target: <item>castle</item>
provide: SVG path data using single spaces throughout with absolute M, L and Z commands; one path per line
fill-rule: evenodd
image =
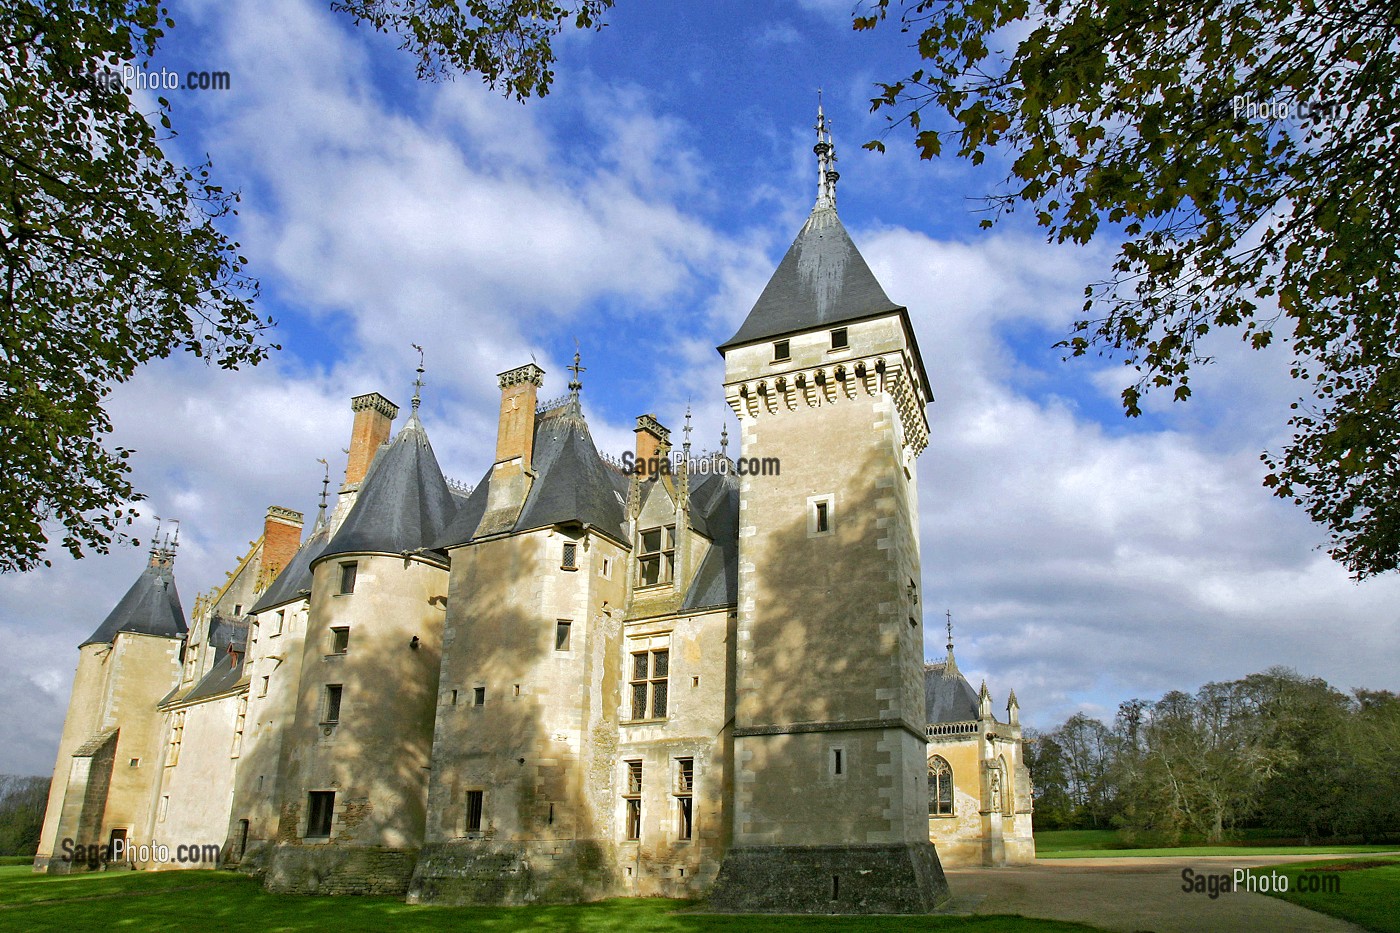
M 931 391 L 907 311 L 886 296 L 836 215 L 834 155 L 823 118 L 818 120 L 818 196 L 811 214 L 738 332 L 722 345 L 725 396 L 742 429 L 742 457 L 690 451 L 689 428 L 679 452 L 655 416 L 641 415 L 626 468 L 597 451 L 584 416 L 577 356 L 567 396 L 541 403 L 544 370 L 532 363 L 503 372 L 494 460 L 470 491 L 444 480 L 417 408 L 394 434 L 399 408 L 378 392 L 356 397 L 345 479 L 333 511 L 322 509 L 304 541 L 302 513 L 270 507 L 263 532 L 220 587 L 197 600 L 188 627 L 175 586 L 173 541 L 153 547 L 148 567 L 80 651 L 35 870 L 61 872 L 101 863 L 80 857 L 100 849 L 117 863 L 142 868 L 233 866 L 260 874 L 271 891 L 402 894 L 415 903 L 553 903 L 620 895 L 704 896 L 720 911 L 925 912 L 947 898 L 942 864 L 1001 864 L 1032 859 L 1031 798 L 1014 693 L 1000 722 L 985 684 L 974 692 L 949 652 L 942 664 L 925 665 L 915 460 L 928 443 Z

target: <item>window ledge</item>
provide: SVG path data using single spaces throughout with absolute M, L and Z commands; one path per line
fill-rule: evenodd
M 669 721 L 669 717 L 661 717 L 659 718 L 637 719 L 624 720 L 621 725 L 651 725 L 665 723 Z

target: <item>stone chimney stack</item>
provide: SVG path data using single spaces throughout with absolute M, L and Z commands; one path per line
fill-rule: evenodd
M 657 470 L 659 459 L 668 455 L 671 447 L 669 430 L 659 423 L 654 414 L 647 413 L 637 418 L 635 455 L 637 464 L 636 470 L 639 477 L 645 479 Z
M 495 463 L 492 470 L 486 511 L 478 527 L 478 535 L 508 531 L 513 527 L 528 494 L 533 477 L 532 460 L 538 391 L 543 385 L 544 371 L 533 362 L 499 374 L 501 402 Z
M 535 419 L 538 391 L 543 383 L 544 370 L 533 363 L 498 374 L 501 396 L 496 458 L 498 465 L 518 459 L 523 472 L 530 473 Z
M 358 487 L 367 472 L 379 447 L 390 439 L 392 423 L 399 411 L 399 407 L 377 392 L 352 398 L 352 410 L 355 414 L 346 472 L 345 487 Z
M 300 546 L 304 519 L 302 513 L 281 506 L 270 506 L 266 512 L 259 577 L 259 589 L 265 588 L 291 560 Z

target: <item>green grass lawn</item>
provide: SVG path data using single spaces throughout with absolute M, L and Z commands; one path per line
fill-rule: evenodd
M 1341 861 L 1306 862 L 1255 870 L 1255 875 L 1267 875 L 1274 871 L 1289 878 L 1289 891 L 1281 894 L 1270 894 L 1307 908 L 1341 918 L 1371 930 L 1387 933 L 1400 933 L 1400 857 L 1392 856 Z M 1341 889 L 1336 893 L 1314 893 L 1303 890 L 1298 877 L 1306 871 L 1314 878 L 1334 876 Z
M 1311 846 L 1289 845 L 1270 845 L 1248 840 L 1211 846 L 1197 845 L 1174 847 L 1132 848 L 1113 830 L 1066 830 L 1035 833 L 1037 858 L 1137 857 L 1168 856 L 1256 855 L 1331 854 L 1362 854 L 1396 852 L 1400 845 L 1319 845 Z
M 868 933 L 919 931 L 956 931 L 960 933 L 1093 933 L 1095 928 L 1078 924 L 1004 916 L 842 917 L 791 917 L 703 915 L 690 902 L 656 899 L 621 899 L 594 904 L 562 907 L 490 908 L 415 907 L 387 897 L 313 897 L 266 894 L 254 880 L 233 873 L 208 871 L 118 872 L 62 876 L 35 875 L 25 866 L 0 867 L 0 930 L 23 930 L 35 933 L 96 929 L 142 931 L 309 931 L 330 930 L 339 933 L 366 931 L 528 931 L 698 933 L 738 931 L 745 933 L 791 933 L 795 930 Z

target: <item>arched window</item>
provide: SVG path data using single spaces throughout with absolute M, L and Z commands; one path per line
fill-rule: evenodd
M 1002 786 L 1001 805 L 1003 814 L 1008 816 L 1015 815 L 1015 790 L 1013 782 L 1013 773 L 1008 766 L 1004 756 L 1000 756 L 998 760 L 1002 779 Z
M 934 755 L 928 759 L 928 780 L 929 812 L 930 816 L 953 816 L 954 798 L 952 771 L 947 761 L 940 756 Z

